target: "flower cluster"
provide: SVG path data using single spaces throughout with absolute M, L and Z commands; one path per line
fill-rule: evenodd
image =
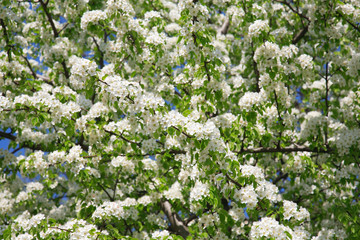
M 105 20 L 107 16 L 106 17 L 106 13 L 100 10 L 92 10 L 94 11 L 89 11 L 83 14 L 83 15 L 81 18 L 81 28 L 86 30 L 89 24 L 90 23 L 95 24 L 101 20 Z
M 244 109 L 248 111 L 252 109 L 254 105 L 255 106 L 259 106 L 264 100 L 264 96 L 262 93 L 252 92 L 247 92 L 240 98 L 239 103 L 240 108 Z
M 197 139 L 214 139 L 219 138 L 220 134 L 219 130 L 212 121 L 209 121 L 204 124 L 203 124 L 196 122 L 190 122 L 185 125 L 187 133 L 191 135 L 195 135 Z
M 274 219 L 272 218 L 267 217 L 263 217 L 260 222 L 256 222 L 252 225 L 250 233 L 250 239 L 258 239 L 264 237 L 267 239 L 271 238 L 278 239 L 284 239 L 284 240 L 289 238 L 288 235 L 289 234 L 291 235 L 293 239 L 301 239 L 306 240 L 309 236 L 309 234 L 303 229 L 297 229 L 297 231 L 294 231 L 290 228 L 281 224 Z
M 138 211 L 133 207 L 138 204 L 136 200 L 128 198 L 123 201 L 109 202 L 105 202 L 100 206 L 97 207 L 95 211 L 92 215 L 93 218 L 99 218 L 101 219 L 113 216 L 119 219 L 124 219 L 131 218 L 135 220 L 138 218 Z
M 305 117 L 305 121 L 302 123 L 301 128 L 300 138 L 305 139 L 306 139 L 310 136 L 311 136 L 315 135 L 320 129 L 318 128 L 324 124 L 322 123 L 326 123 L 326 119 L 321 113 L 314 111 L 307 113 L 307 115 Z
M 190 193 L 190 201 L 198 201 L 205 197 L 209 196 L 210 191 L 209 190 L 209 186 L 205 183 L 203 183 L 199 181 L 197 181 L 192 189 Z
M 248 31 L 249 37 L 255 37 L 259 36 L 261 32 L 265 32 L 269 27 L 269 24 L 267 20 L 256 20 L 255 22 L 250 25 Z
M 357 208 L 360 168 L 357 160 L 360 143 L 360 95 L 359 86 L 360 52 L 358 44 L 360 5 L 355 1 L 335 1 L 329 5 L 310 0 L 297 4 L 292 1 L 244 1 L 241 5 L 229 0 L 132 1 L 126 0 L 91 1 L 83 0 L 75 2 L 38 0 L 32 1 L 3 1 L 0 18 L 0 139 L 8 150 L 0 150 L 0 239 L 116 239 L 120 238 L 155 239 L 203 238 L 210 239 L 345 239 L 347 232 L 354 239 L 360 239 L 359 227 L 355 218 L 360 214 Z
M 179 182 L 175 182 L 169 189 L 170 190 L 165 191 L 164 194 L 165 197 L 170 200 L 174 200 L 176 199 L 183 200 L 183 197 L 181 193 L 181 186 Z
M 284 219 L 288 220 L 293 217 L 297 220 L 302 221 L 300 220 L 307 219 L 308 219 L 310 215 L 308 211 L 304 208 L 300 208 L 300 210 L 297 210 L 297 204 L 293 202 L 285 200 L 283 201 L 284 215 Z

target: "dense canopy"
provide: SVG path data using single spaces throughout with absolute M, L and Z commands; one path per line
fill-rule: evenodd
M 0 151 L 0 238 L 21 240 L 40 239 L 311 239 L 360 239 L 359 171 L 360 167 L 360 47 L 360 0 L 105 0 L 48 0 L 18 1 L 2 0 L 0 12 L 0 139 L 5 148 Z

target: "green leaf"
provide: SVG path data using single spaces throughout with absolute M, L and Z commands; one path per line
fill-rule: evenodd
M 131 148 L 136 152 L 138 149 L 137 145 L 135 143 L 131 143 Z
M 287 231 L 284 231 L 286 235 L 287 235 L 289 239 L 292 239 L 292 235 Z
M 31 120 L 31 122 L 33 126 L 37 126 L 39 122 L 39 119 L 37 117 L 33 117 Z
M 178 36 L 177 44 L 179 44 L 183 38 L 183 36 L 181 35 Z
M 4 240 L 11 240 L 12 235 L 11 232 L 11 227 L 9 226 L 3 231 L 2 235 L 3 233 Z
M 169 127 L 168 126 L 167 131 L 171 137 L 172 136 L 175 134 L 175 129 L 172 127 Z
M 186 109 L 182 114 L 186 117 L 190 115 L 193 111 L 192 109 Z
M 220 101 L 222 97 L 222 91 L 217 91 L 216 90 L 215 95 L 216 100 Z
M 196 148 L 201 149 L 201 142 L 200 142 L 196 139 L 194 139 L 194 143 Z

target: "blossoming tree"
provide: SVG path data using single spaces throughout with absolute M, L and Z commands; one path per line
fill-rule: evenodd
M 359 79 L 360 75 L 360 2 L 353 0 L 265 0 L 259 1 L 211 0 L 60 0 L 17 1 L 3 0 L 0 10 L 0 138 L 9 141 L 9 148 L 0 151 L 0 238 L 5 239 L 360 239 L 359 181 L 360 105 Z

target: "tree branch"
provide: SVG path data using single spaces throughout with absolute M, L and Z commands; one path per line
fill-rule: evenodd
M 39 0 L 40 3 L 49 21 L 53 32 L 54 38 L 56 38 L 60 35 L 58 34 L 64 29 L 62 29 L 58 32 L 56 28 L 53 20 L 52 17 L 48 11 L 47 6 L 49 2 L 48 0 L 45 4 L 43 1 L 44 0 Z M 66 64 L 64 59 L 61 63 L 62 67 L 63 65 L 64 73 L 65 77 L 68 78 L 70 77 L 70 75 L 67 69 Z
M 53 226 L 49 226 L 48 228 L 53 229 L 55 229 L 68 232 L 71 233 L 72 231 L 71 230 L 58 227 Z
M 3 29 L 4 33 L 4 35 L 7 48 L 8 47 L 7 51 L 8 57 L 8 58 L 9 63 L 12 59 L 11 54 L 11 47 L 9 37 L 7 31 L 6 26 L 3 20 L 4 19 L 0 19 L 0 23 Z
M 172 228 L 175 230 L 175 233 L 181 236 L 185 239 L 190 235 L 188 228 L 183 221 L 176 212 L 172 212 L 172 207 L 169 201 L 165 200 L 166 201 L 161 201 L 160 204 L 162 210 L 165 214 L 169 220 Z
M 228 31 L 230 25 L 230 21 L 228 17 L 227 16 L 223 24 L 219 29 L 218 32 L 224 35 L 226 35 Z
M 13 141 L 16 140 L 16 136 L 14 136 L 8 133 L 2 132 L 0 132 L 0 137 L 3 137 Z
M 205 59 L 204 63 L 204 67 L 206 72 L 207 79 L 210 83 L 211 79 L 208 67 L 207 68 L 207 63 L 208 63 Z
M 186 154 L 186 151 L 182 150 L 177 150 L 173 149 L 169 151 L 167 150 L 166 150 L 156 153 L 151 153 L 153 154 L 148 153 L 142 154 L 118 154 L 118 156 L 129 157 L 143 157 L 153 155 L 162 155 L 166 153 L 173 154 Z M 99 157 L 98 155 L 95 155 L 91 156 L 86 156 L 83 158 L 88 158 Z M 103 161 L 106 162 L 108 162 L 108 160 Z
M 184 98 L 183 97 L 179 92 L 175 90 L 175 92 L 174 90 L 175 95 L 179 96 L 180 98 Z

